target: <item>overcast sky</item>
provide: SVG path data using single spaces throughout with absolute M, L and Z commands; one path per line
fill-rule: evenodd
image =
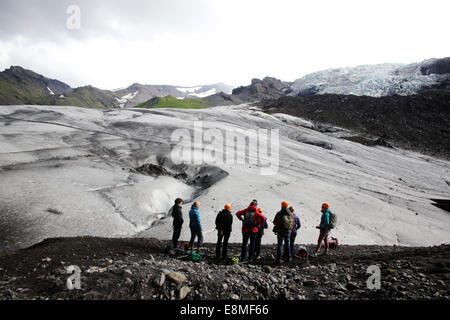
M 121 88 L 136 82 L 147 84 L 170 84 L 187 86 L 223 82 L 233 85 L 247 85 L 253 77 L 273 76 L 288 81 L 292 81 L 308 73 L 330 68 L 389 62 L 410 63 L 434 57 L 439 58 L 450 56 L 449 25 L 450 0 L 407 1 L 385 0 L 370 1 L 272 0 L 145 0 L 0 0 L 0 71 L 12 65 L 20 65 L 49 77 L 59 79 L 74 87 L 90 84 L 105 89 Z M 72 3 L 81 9 L 81 29 L 70 30 L 66 22 L 75 16 L 66 13 Z

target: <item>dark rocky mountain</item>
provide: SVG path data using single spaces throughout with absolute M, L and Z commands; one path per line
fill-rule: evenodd
M 74 91 L 69 85 L 57 80 L 47 78 L 30 70 L 27 70 L 19 66 L 13 66 L 9 69 L 7 69 L 3 72 L 0 72 L 0 105 L 25 104 L 40 104 L 41 99 L 48 96 L 65 94 Z
M 267 99 L 275 99 L 280 97 L 284 95 L 284 91 L 290 87 L 291 83 L 283 82 L 277 78 L 267 77 L 262 80 L 258 79 L 252 79 L 251 85 L 244 87 L 242 86 L 233 90 L 232 94 L 239 97 L 243 101 L 248 102 L 252 102 Z
M 450 158 L 450 100 L 449 83 L 443 83 L 439 86 L 425 89 L 419 94 L 408 96 L 388 96 L 376 98 L 375 97 L 329 94 L 298 97 L 282 97 L 278 99 L 266 100 L 258 104 L 268 113 L 285 113 L 322 123 L 326 123 L 356 131 L 370 138 L 366 143 L 370 143 L 380 138 L 379 142 L 391 144 L 429 154 Z
M 443 74 L 450 74 L 450 57 L 446 57 L 448 58 L 438 59 L 427 65 L 421 67 L 421 72 L 423 75 L 436 74 L 442 75 Z
M 220 106 L 237 105 L 246 103 L 237 96 L 232 94 L 227 94 L 223 92 L 221 92 L 204 98 L 202 99 L 207 102 L 209 105 L 214 106 Z
M 212 105 L 235 105 L 245 103 L 260 101 L 266 99 L 276 99 L 284 95 L 286 90 L 288 90 L 291 84 L 272 77 L 266 77 L 262 80 L 258 79 L 252 79 L 250 86 L 242 86 L 233 90 L 231 95 L 222 93 L 221 93 L 204 98 Z

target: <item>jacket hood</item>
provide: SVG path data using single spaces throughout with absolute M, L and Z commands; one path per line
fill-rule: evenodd
M 286 214 L 284 213 L 291 214 L 291 212 L 289 208 L 285 207 L 286 208 L 283 208 L 279 211 L 284 214 Z
M 257 211 L 257 207 L 255 206 L 249 206 L 248 209 L 250 211 L 255 211 L 256 212 Z

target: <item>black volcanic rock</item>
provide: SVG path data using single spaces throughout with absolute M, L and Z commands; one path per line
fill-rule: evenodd
M 258 79 L 252 79 L 251 85 L 246 87 L 242 86 L 233 90 L 232 95 L 237 97 L 241 100 L 245 102 L 253 102 L 262 100 L 267 99 L 275 99 L 280 97 L 284 95 L 284 91 L 290 87 L 290 83 L 285 83 L 278 79 L 270 77 L 267 77 L 262 80 Z
M 420 94 L 409 96 L 388 96 L 377 98 L 365 96 L 341 95 L 331 94 L 297 97 L 282 97 L 278 99 L 266 100 L 257 104 L 269 113 L 284 113 L 304 118 L 320 123 L 326 123 L 345 128 L 358 132 L 363 137 L 347 137 L 346 139 L 372 146 L 379 145 L 388 147 L 397 146 L 428 154 L 439 156 L 450 159 L 450 93 L 447 89 L 431 88 Z M 372 139 L 363 138 L 367 136 Z
M 238 105 L 244 103 L 238 96 L 230 94 L 227 94 L 223 92 L 222 92 L 203 98 L 202 100 L 206 101 L 208 105 L 213 106 L 221 106 L 234 105 Z
M 295 257 L 292 262 L 276 264 L 273 255 L 276 251 L 276 245 L 261 245 L 261 260 L 251 263 L 241 263 L 229 266 L 225 261 L 215 259 L 215 244 L 206 243 L 202 250 L 202 258 L 200 262 L 189 261 L 184 251 L 178 248 L 173 255 L 166 254 L 165 249 L 169 242 L 150 238 L 129 238 L 111 239 L 91 237 L 48 239 L 27 249 L 3 254 L 0 260 L 0 300 L 55 300 L 59 299 L 80 300 L 177 300 L 228 300 L 232 299 L 253 300 L 281 299 L 310 300 L 375 300 L 405 300 L 438 299 L 444 302 L 449 300 L 450 245 L 428 247 L 413 247 L 350 245 L 340 245 L 338 249 L 331 249 L 328 255 L 311 256 L 307 259 Z M 66 285 L 68 276 L 66 268 L 72 264 L 81 269 L 81 288 L 77 290 L 68 290 Z M 366 272 L 369 265 L 375 265 L 380 268 L 381 276 L 380 290 L 370 290 L 367 285 L 370 274 Z M 241 243 L 229 243 L 229 255 L 240 257 Z M 306 247 L 310 253 L 315 246 L 310 245 Z M 180 312 L 174 309 L 174 317 Z
M 219 106 L 236 105 L 260 101 L 266 99 L 275 99 L 285 95 L 285 90 L 289 90 L 291 83 L 281 81 L 281 80 L 271 77 L 265 77 L 263 80 L 254 78 L 249 86 L 242 86 L 234 89 L 230 95 L 223 92 L 203 98 L 210 106 Z
M 446 57 L 448 58 L 439 59 L 426 66 L 421 67 L 421 72 L 423 75 L 436 74 L 450 74 L 450 57 Z

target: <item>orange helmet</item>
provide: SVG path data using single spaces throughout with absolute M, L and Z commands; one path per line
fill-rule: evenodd
M 286 201 L 285 201 L 281 203 L 282 207 L 285 208 L 289 207 L 289 203 Z
M 262 213 L 264 211 L 260 208 L 258 208 L 258 212 Z
M 322 206 L 322 208 L 329 209 L 330 208 L 330 204 L 326 203 L 323 203 Z
M 224 207 L 224 209 L 229 210 L 227 211 L 231 211 L 232 207 L 230 204 L 226 204 Z

